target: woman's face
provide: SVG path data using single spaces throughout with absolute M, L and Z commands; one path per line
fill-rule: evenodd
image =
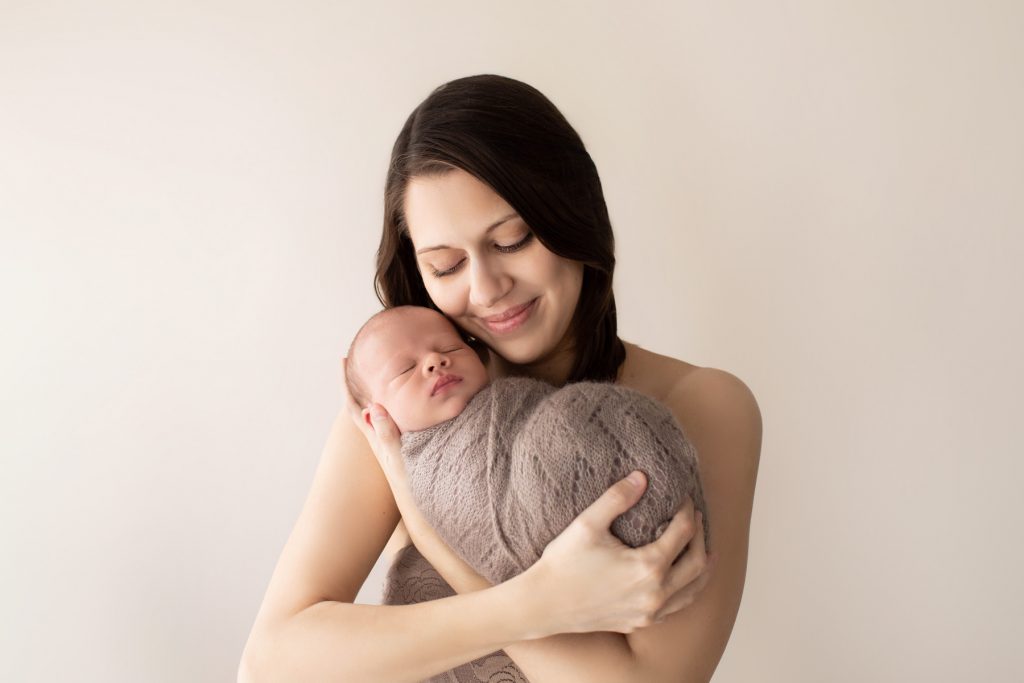
M 413 178 L 406 189 L 404 212 L 423 282 L 435 305 L 465 331 L 480 340 L 507 361 L 518 364 L 533 363 L 559 351 L 568 344 L 567 332 L 581 292 L 583 264 L 559 257 L 544 247 L 510 205 L 487 185 L 458 168 L 445 174 Z

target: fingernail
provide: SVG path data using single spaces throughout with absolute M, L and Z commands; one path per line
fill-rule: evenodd
M 385 415 L 383 408 L 378 405 L 374 405 L 371 411 L 371 417 L 375 419 L 382 419 Z
M 627 478 L 629 482 L 635 486 L 640 486 L 643 481 L 643 477 L 639 471 L 633 471 Z

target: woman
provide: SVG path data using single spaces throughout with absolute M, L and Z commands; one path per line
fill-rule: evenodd
M 493 75 L 456 80 L 437 89 L 413 112 L 395 143 L 386 186 L 384 231 L 378 256 L 377 293 L 385 305 L 417 304 L 436 307 L 479 344 L 491 376 L 528 375 L 559 384 L 587 379 L 615 381 L 659 399 L 670 408 L 697 449 L 718 562 L 712 574 L 691 502 L 682 508 L 657 542 L 630 549 L 609 533 L 611 522 L 640 498 L 645 483 L 618 482 L 547 546 L 541 559 L 521 575 L 493 587 L 449 550 L 410 504 L 394 426 L 385 413 L 374 416 L 372 425 L 361 424 L 350 400 L 335 421 L 306 504 L 279 561 L 242 657 L 240 680 L 419 681 L 502 648 L 529 681 L 709 681 L 727 643 L 740 602 L 745 575 L 750 518 L 761 440 L 760 410 L 748 388 L 734 376 L 649 352 L 618 339 L 612 290 L 613 238 L 597 172 L 579 137 L 550 102 L 529 85 Z M 451 597 L 402 606 L 351 604 L 393 531 L 392 548 L 413 544 L 457 594 Z

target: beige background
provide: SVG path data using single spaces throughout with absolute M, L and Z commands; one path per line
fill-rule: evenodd
M 1018 638 L 1022 608 L 1020 397 L 1024 228 L 1024 10 L 1017 2 L 681 2 L 425 3 L 0 2 L 0 261 L 2 406 L 0 681 L 221 681 L 233 679 L 240 651 L 279 552 L 300 509 L 338 400 L 336 361 L 357 326 L 376 306 L 370 286 L 387 153 L 407 113 L 437 84 L 460 75 L 491 71 L 527 80 L 549 95 L 581 133 L 599 166 L 619 243 L 618 296 L 624 337 L 653 350 L 738 374 L 759 398 L 765 426 L 745 600 L 716 682 L 1009 681 L 1024 677 Z M 359 598 L 368 603 L 379 597 L 380 564 Z

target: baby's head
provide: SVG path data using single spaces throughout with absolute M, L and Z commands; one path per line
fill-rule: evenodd
M 347 355 L 346 377 L 350 392 L 363 409 L 363 419 L 368 421 L 369 409 L 375 402 L 383 405 L 402 432 L 421 430 L 458 416 L 469 402 L 488 382 L 487 371 L 477 353 L 467 345 L 451 322 L 437 311 L 425 307 L 402 306 L 384 310 L 370 318 L 357 333 Z

